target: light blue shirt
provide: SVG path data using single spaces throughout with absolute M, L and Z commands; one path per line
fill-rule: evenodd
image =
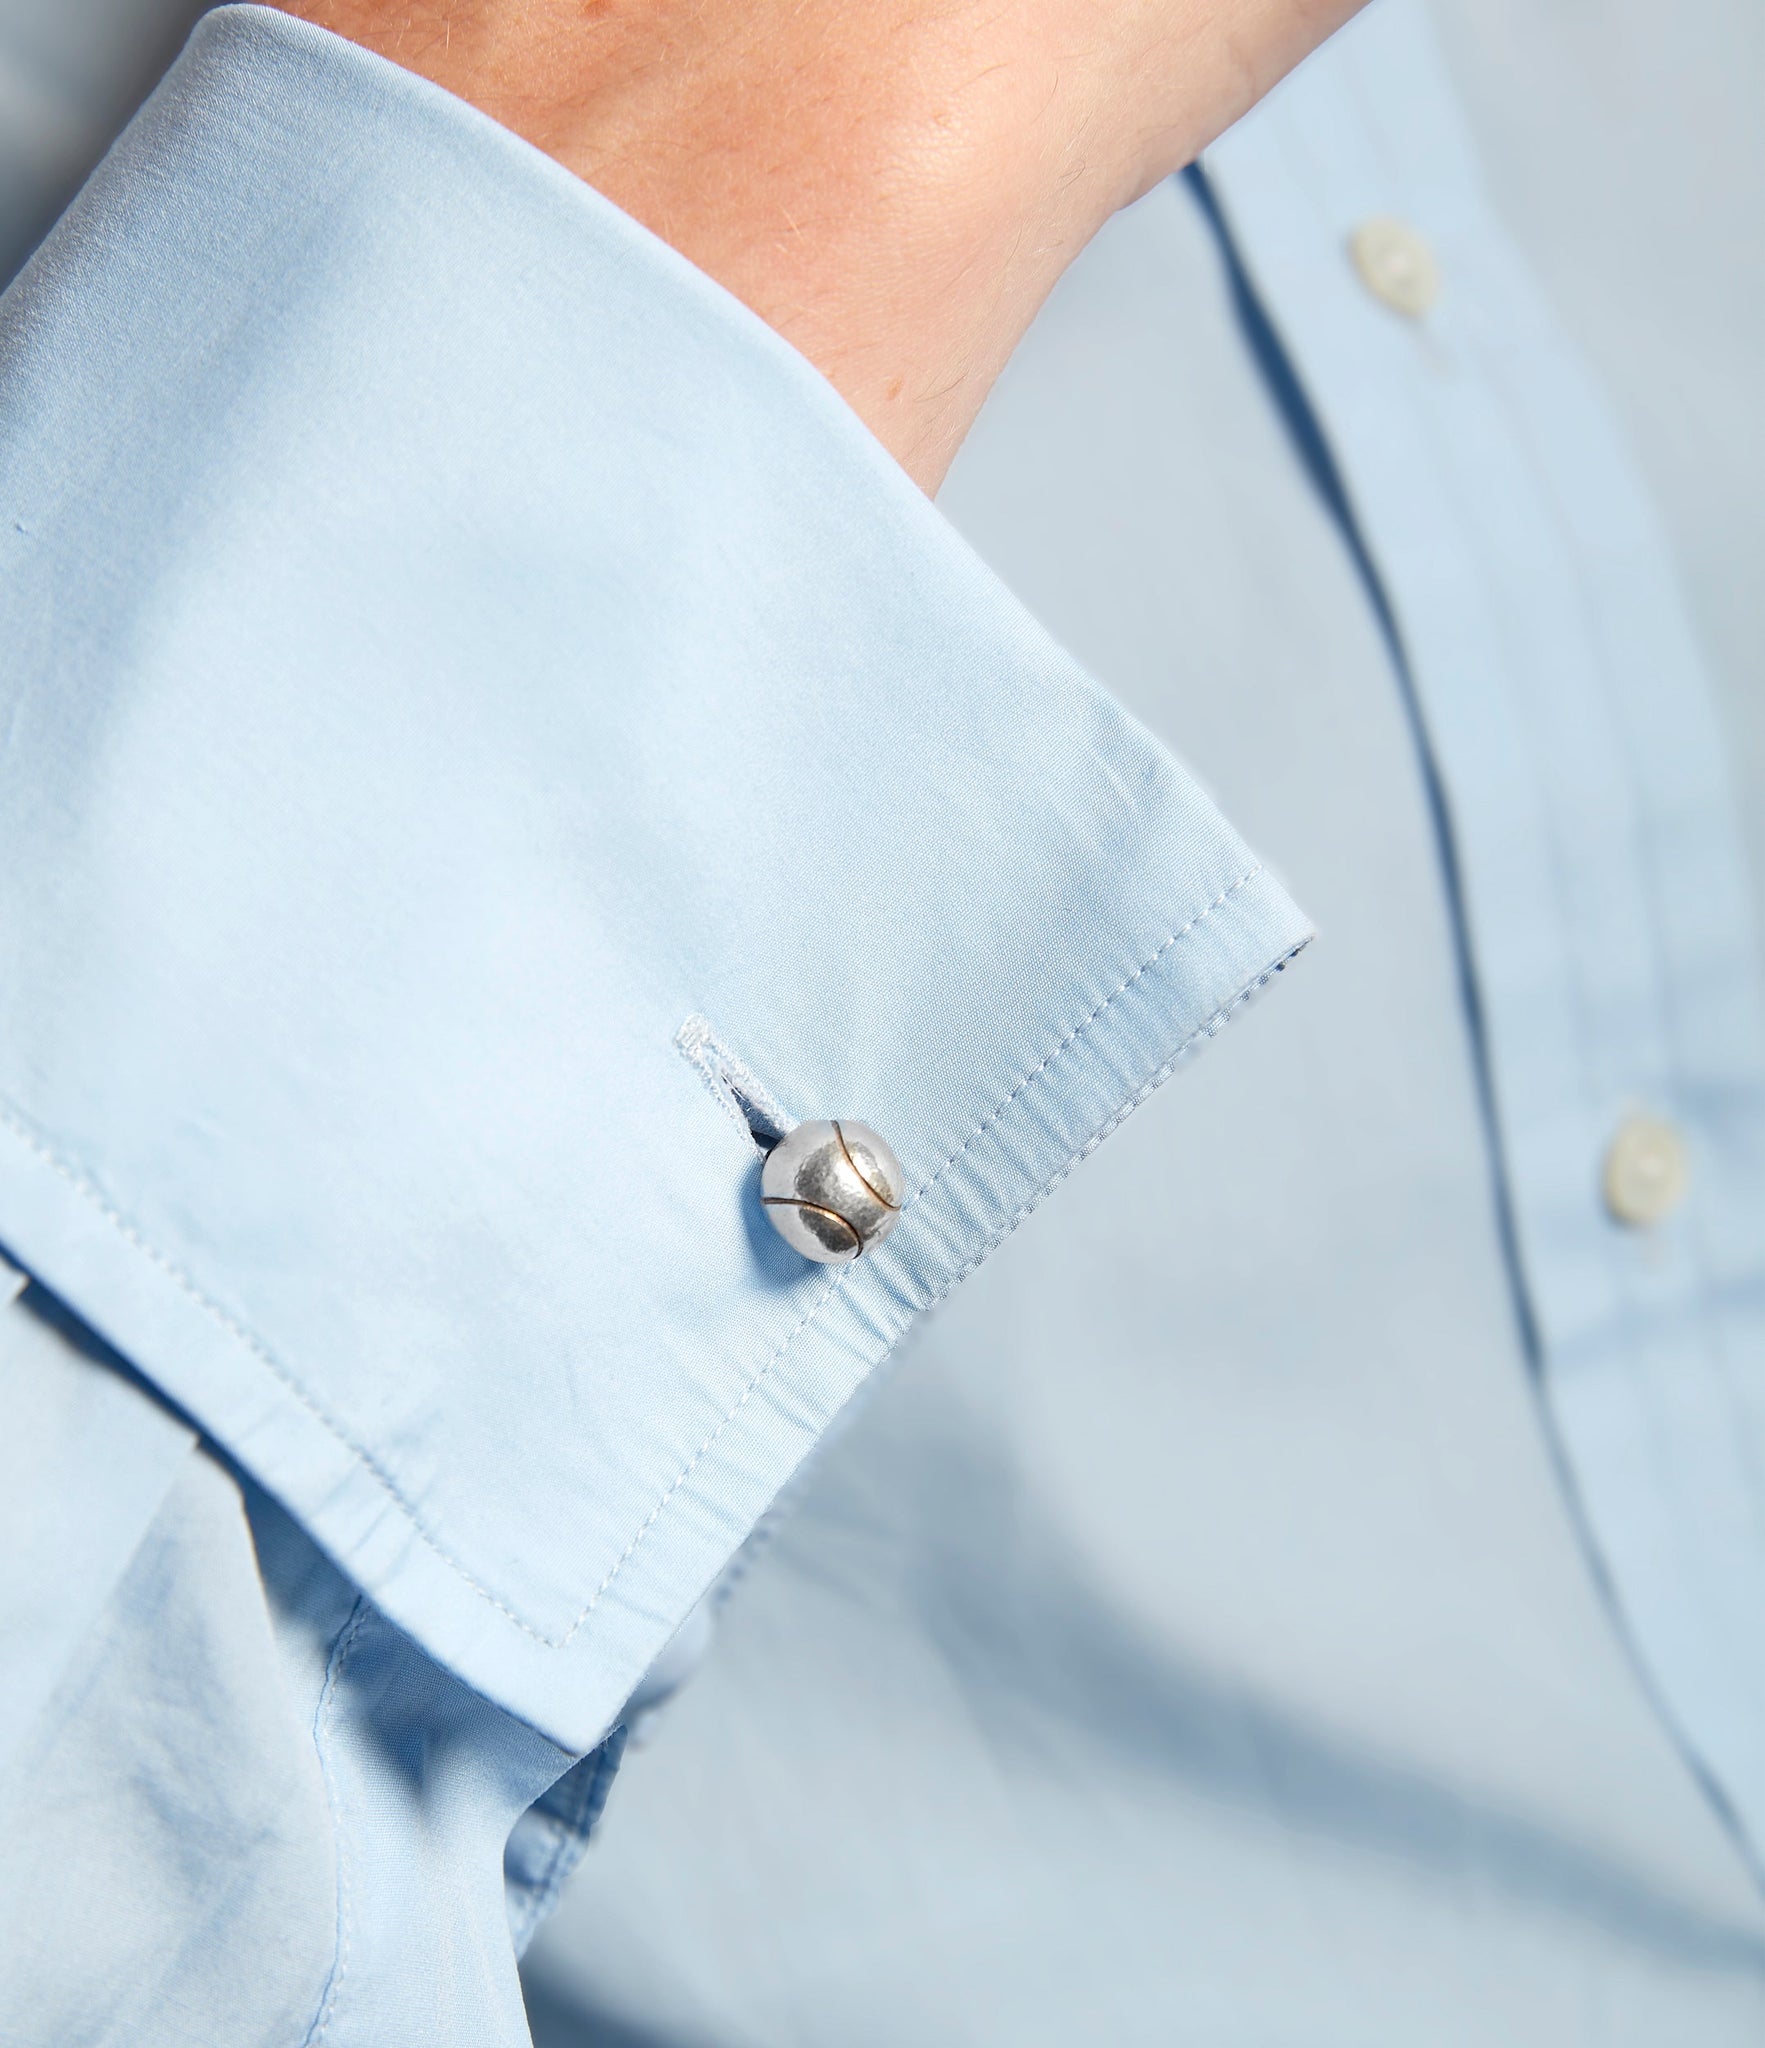
M 1756 2041 L 1765 2011 L 1759 1377 L 1765 1366 L 1765 1050 L 1742 848 L 1670 551 L 1618 431 L 1495 215 L 1419 14 L 1384 5 L 1084 258 L 1007 374 L 943 501 L 1005 580 L 982 568 L 790 350 L 667 251 L 492 124 L 353 49 L 250 8 L 220 14 L 0 313 L 0 762 L 0 1247 L 35 1282 L 1 1318 L 9 1404 L 0 1977 L 20 2040 L 517 2041 L 515 1956 L 582 1857 L 530 1974 L 541 2041 Z M 758 1218 L 745 1075 L 799 1116 L 850 1110 L 887 1133 L 916 1192 L 890 1244 L 837 1279 L 794 1263 Z M 1642 1109 L 1682 1134 L 1688 1194 L 1652 1228 L 1615 1221 L 1600 1186 L 1611 1138 Z M 1343 252 L 1371 216 L 1424 233 L 1443 284 L 1420 319 L 1378 303 Z M 1319 918 L 1324 940 L 1188 1076 L 1152 1094 L 1305 940 L 1309 926 L 1160 743 L 1181 747 Z M 937 1312 L 921 1319 L 1144 1096 L 1141 1112 Z M 631 1721 L 646 1729 L 591 1853 L 583 1848 Z M 625 1703 L 662 1690 L 711 1636 L 698 1676 L 655 1718 Z M 840 1415 L 759 1546 L 743 1537 Z

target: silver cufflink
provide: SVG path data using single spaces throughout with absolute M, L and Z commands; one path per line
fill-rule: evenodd
M 819 1263 L 844 1265 L 887 1236 L 898 1220 L 905 1186 L 902 1168 L 889 1146 L 873 1130 L 857 1122 L 817 1120 L 797 1125 L 771 1148 L 761 1170 L 761 1199 L 767 1215 L 782 1238 L 804 1257 Z

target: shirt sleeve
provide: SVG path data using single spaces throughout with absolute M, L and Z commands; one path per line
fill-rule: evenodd
M 587 1748 L 836 1411 L 902 1332 L 1307 939 L 1305 922 L 1180 766 L 1040 632 L 804 361 L 719 287 L 549 160 L 452 97 L 338 39 L 255 6 L 217 11 L 0 308 L 0 1241 L 290 1510 L 398 1624 L 473 1685 L 574 1751 Z M 724 1083 L 740 1068 L 795 1117 L 851 1115 L 877 1127 L 901 1157 L 909 1191 L 894 1235 L 849 1268 L 808 1266 L 771 1233 L 758 1202 L 758 1157 Z

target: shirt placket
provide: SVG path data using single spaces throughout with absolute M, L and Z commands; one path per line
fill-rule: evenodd
M 1210 152 L 1206 175 L 1242 267 L 1283 345 L 1338 473 L 1343 499 L 1392 621 L 1452 888 L 1490 1129 L 1493 1172 L 1516 1291 L 1566 1492 L 1640 1674 L 1703 1781 L 1758 1861 L 1765 1832 L 1765 1306 L 1765 1020 L 1741 850 L 1711 703 L 1662 534 L 1613 424 L 1487 204 L 1442 68 L 1417 10 L 1385 7 L 1363 18 Z

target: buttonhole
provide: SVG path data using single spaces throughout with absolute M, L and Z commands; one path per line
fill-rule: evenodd
M 696 1069 L 713 1096 L 759 1152 L 765 1155 L 796 1123 L 753 1071 L 721 1041 L 705 1017 L 694 1015 L 684 1021 L 674 1040 L 683 1057 Z

